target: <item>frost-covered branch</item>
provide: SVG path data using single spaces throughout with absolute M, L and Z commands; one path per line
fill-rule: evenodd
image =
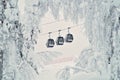
M 89 55 L 90 56 L 90 54 L 83 55 L 84 58 L 80 58 L 81 62 L 78 61 L 77 65 L 79 65 L 80 67 L 84 67 L 86 68 L 90 65 L 93 67 L 89 69 L 93 69 L 94 70 L 94 66 L 96 68 L 96 66 L 99 61 L 102 62 L 106 62 L 104 64 L 102 63 L 104 66 L 107 65 L 107 67 L 109 67 L 110 64 L 111 68 L 108 68 L 109 71 L 111 71 L 109 73 L 110 80 L 119 80 L 120 54 L 119 53 L 120 52 L 120 42 L 119 41 L 120 40 L 120 1 L 119 0 L 25 0 L 25 10 L 24 10 L 24 16 L 21 16 L 19 15 L 19 8 L 17 3 L 18 3 L 18 0 L 0 0 L 0 49 L 3 50 L 4 53 L 3 58 L 5 60 L 3 61 L 3 74 L 5 74 L 5 78 L 4 75 L 3 75 L 3 80 L 11 80 L 14 79 L 14 80 L 17 80 L 19 76 L 20 77 L 20 74 L 23 74 L 17 68 L 18 67 L 22 60 L 22 58 L 25 58 L 26 59 L 26 61 L 30 61 L 34 53 L 34 45 L 37 44 L 37 36 L 40 33 L 39 24 L 41 19 L 49 9 L 52 11 L 52 13 L 55 18 L 59 18 L 59 11 L 61 10 L 63 12 L 64 19 L 71 19 L 72 21 L 77 23 L 79 21 L 80 18 L 84 18 L 85 19 L 85 23 L 84 26 L 85 26 L 86 34 L 87 34 L 89 41 L 91 45 L 91 49 L 96 52 L 102 53 L 100 55 L 102 58 L 101 60 L 98 55 L 99 55 L 98 53 L 95 54 L 98 56 L 97 58 L 95 56 L 90 61 L 87 60 L 88 56 L 85 55 Z M 99 68 L 100 71 L 103 71 L 103 68 Z M 65 76 L 65 79 L 68 79 L 68 77 Z M 10 76 L 9 73 L 12 73 Z M 66 70 L 62 72 L 66 72 Z M 96 59 L 99 58 L 100 60 Z M 26 63 L 27 66 L 29 65 Z M 104 69 L 107 69 L 107 68 L 104 68 Z M 27 74 L 24 72 L 24 74 Z M 27 80 L 28 77 L 27 78 L 25 78 Z M 20 20 L 20 18 L 22 19 Z M 91 63 L 93 63 L 92 65 Z M 29 67 L 31 69 L 31 67 Z M 8 75 L 7 77 L 6 75 Z M 19 78 L 20 80 L 21 78 Z M 16 75 L 13 74 L 16 74 Z

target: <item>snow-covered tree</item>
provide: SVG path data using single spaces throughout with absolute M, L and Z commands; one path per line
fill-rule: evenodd
M 105 56 L 103 60 L 100 61 L 106 62 L 107 59 L 107 63 L 103 66 L 108 65 L 106 66 L 110 68 L 106 68 L 110 73 L 108 80 L 119 80 L 120 78 L 120 53 L 119 55 L 120 49 L 120 40 L 119 42 L 120 36 L 120 1 L 118 0 L 25 0 L 25 5 L 24 16 L 20 16 L 19 13 L 18 0 L 0 0 L 0 51 L 3 51 L 3 80 L 27 80 L 29 79 L 34 80 L 34 77 L 30 78 L 29 78 L 27 74 L 30 71 L 34 73 L 33 75 L 37 75 L 36 74 L 33 70 L 34 69 L 30 67 L 28 63 L 31 59 L 33 55 L 34 51 L 34 45 L 37 44 L 37 36 L 40 31 L 39 28 L 40 20 L 49 9 L 51 10 L 53 15 L 55 18 L 59 18 L 59 11 L 62 10 L 64 15 L 65 20 L 66 19 L 71 19 L 72 21 L 77 23 L 80 18 L 84 18 L 85 20 L 85 24 L 84 24 L 87 36 L 91 45 L 91 49 L 96 52 L 96 56 L 98 51 L 100 54 L 101 52 L 101 56 Z M 19 70 L 19 66 L 23 64 L 24 62 L 23 71 Z M 24 67 L 28 66 L 29 70 Z M 102 67 L 99 71 L 103 71 Z M 32 74 L 28 75 L 31 76 Z

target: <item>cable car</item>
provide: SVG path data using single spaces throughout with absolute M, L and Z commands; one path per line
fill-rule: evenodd
M 59 37 L 57 37 L 57 39 L 56 44 L 59 45 L 63 45 L 64 43 L 64 36 L 63 38 L 60 34 L 61 30 L 57 30 L 59 31 Z
M 48 39 L 47 44 L 47 48 L 51 48 L 54 47 L 55 44 L 54 39 Z
M 73 41 L 73 36 L 70 32 L 69 30 L 72 28 L 68 27 L 68 34 L 66 36 L 66 42 L 70 42 L 69 43 Z
M 64 43 L 64 38 L 61 36 L 60 35 L 57 39 L 57 45 L 63 45 Z
M 46 45 L 47 45 L 47 48 L 51 48 L 54 47 L 55 43 L 54 39 L 52 39 L 50 35 L 51 35 L 52 32 L 47 33 L 49 34 L 49 38 Z
M 69 33 L 66 35 L 66 42 L 72 42 L 73 40 L 73 35 Z

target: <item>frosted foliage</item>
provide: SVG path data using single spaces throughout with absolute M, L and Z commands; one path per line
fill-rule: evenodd
M 70 78 L 70 69 L 71 68 L 67 67 L 61 70 L 57 73 L 57 76 L 59 80 L 69 80 Z
M 109 67 L 108 68 L 107 63 L 108 65 L 107 60 L 105 55 L 101 55 L 101 53 L 96 52 L 90 48 L 89 50 L 89 48 L 84 50 L 80 53 L 80 54 L 78 58 L 75 58 L 77 59 L 73 62 L 76 63 L 72 66 L 67 67 L 68 69 L 65 68 L 65 69 L 59 71 L 57 75 L 59 76 L 57 78 L 60 80 L 75 80 L 73 79 L 79 80 L 79 77 L 78 79 L 76 78 L 82 75 L 80 75 L 81 73 L 88 74 L 92 74 L 93 72 L 98 75 L 96 79 L 99 80 L 109 80 L 109 75 L 110 77 L 108 69 Z M 65 79 L 65 76 L 66 77 L 69 77 L 69 79 Z M 74 78 L 75 75 L 79 75 L 77 76 Z M 61 78 L 62 75 L 62 78 L 64 78 L 64 79 L 62 79 Z M 91 78 L 87 78 L 89 79 L 91 80 Z M 82 76 L 81 79 L 83 79 Z M 101 77 L 98 77 L 99 76 Z
M 90 46 L 91 48 L 82 52 L 81 51 L 81 55 L 73 67 L 68 67 L 62 70 L 58 73 L 58 78 L 61 80 L 70 80 L 71 70 L 73 71 L 73 75 L 74 77 L 74 73 L 85 72 L 93 72 L 97 71 L 100 75 L 100 79 L 103 80 L 120 80 L 120 40 L 120 17 L 119 19 L 120 13 L 120 1 L 118 0 L 24 0 L 25 2 L 24 11 L 24 15 L 19 15 L 19 13 L 18 0 L 0 0 L 0 50 L 3 51 L 3 76 L 2 80 L 34 80 L 34 78 L 38 79 L 39 74 L 37 69 L 41 66 L 35 61 L 34 56 L 34 45 L 37 44 L 37 36 L 39 32 L 40 34 L 40 28 L 39 26 L 41 18 L 43 17 L 48 10 L 51 10 L 53 15 L 56 19 L 59 18 L 59 11 L 61 10 L 63 13 L 64 19 L 71 19 L 72 21 L 77 23 L 80 18 L 84 18 L 85 20 L 85 24 L 84 24 L 87 36 L 91 45 Z M 105 78 L 104 74 L 106 74 L 107 77 Z M 28 76 L 28 73 L 32 73 L 30 74 Z

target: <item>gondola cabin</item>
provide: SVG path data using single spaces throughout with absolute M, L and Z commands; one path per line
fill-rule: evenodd
M 57 45 L 63 45 L 64 43 L 64 38 L 60 36 L 57 38 Z
M 73 40 L 73 35 L 69 33 L 69 34 L 66 35 L 66 42 L 72 42 Z
M 54 47 L 55 44 L 54 39 L 48 39 L 47 44 L 47 48 L 51 48 Z

